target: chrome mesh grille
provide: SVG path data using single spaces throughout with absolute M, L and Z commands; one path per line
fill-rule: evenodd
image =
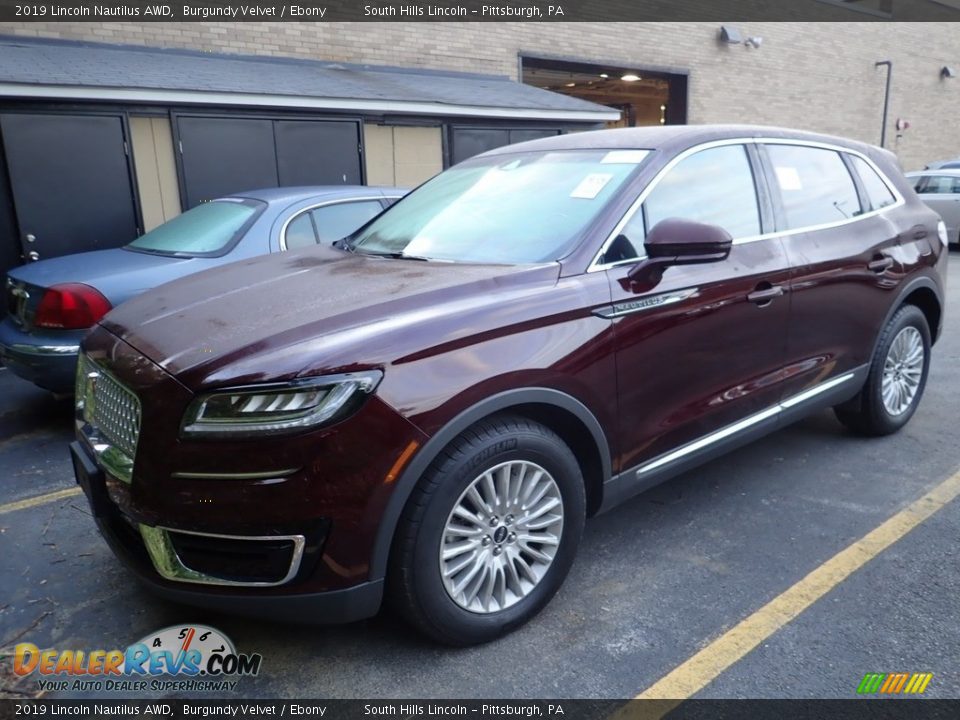
M 141 417 L 140 405 L 136 396 L 119 382 L 87 358 L 82 356 L 78 370 L 78 384 L 86 385 L 82 396 L 84 403 L 84 419 L 97 433 L 132 460 L 135 456 L 139 436 Z

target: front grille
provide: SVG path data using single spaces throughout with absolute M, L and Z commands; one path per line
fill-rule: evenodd
M 141 417 L 140 403 L 136 395 L 108 373 L 82 354 L 79 359 L 77 381 L 77 400 L 82 403 L 83 419 L 95 435 L 99 436 L 125 455 L 132 461 L 135 456 L 139 436 Z

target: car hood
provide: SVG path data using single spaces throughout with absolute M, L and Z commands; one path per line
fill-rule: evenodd
M 443 316 L 473 316 L 511 296 L 556 283 L 560 266 L 554 263 L 532 266 L 457 264 L 374 257 L 321 247 L 245 260 L 169 283 L 137 297 L 108 314 L 101 324 L 191 388 L 289 379 L 305 372 L 340 371 L 388 364 L 401 355 L 422 351 L 433 344 L 452 341 L 448 322 L 441 338 L 436 330 L 416 331 Z
M 138 293 L 202 268 L 204 264 L 196 258 L 180 258 L 150 254 L 120 249 L 111 249 L 69 255 L 40 261 L 12 269 L 7 274 L 15 280 L 36 287 L 49 287 L 56 284 L 73 282 L 86 284 L 97 289 L 115 306 Z

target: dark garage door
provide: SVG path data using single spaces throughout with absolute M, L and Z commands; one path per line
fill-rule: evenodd
M 507 145 L 560 134 L 559 130 L 452 127 L 451 133 L 451 164 L 455 164 L 486 151 Z
M 177 116 L 177 128 L 180 141 L 185 200 L 188 207 L 231 193 L 267 187 L 332 184 L 358 184 L 362 182 L 359 142 L 359 123 L 351 121 L 299 121 L 241 118 Z
M 130 242 L 138 235 L 133 190 L 126 153 L 123 123 L 121 116 L 50 115 L 9 113 L 0 115 L 0 125 L 23 253 L 36 252 L 41 259 L 77 252 L 114 247 Z
M 277 121 L 275 125 L 277 163 L 280 185 L 285 186 L 328 184 L 361 184 L 359 124 L 350 122 L 300 121 Z

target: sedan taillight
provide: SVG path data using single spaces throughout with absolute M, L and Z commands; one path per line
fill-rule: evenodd
M 41 299 L 33 319 L 33 325 L 37 327 L 65 329 L 82 329 L 92 327 L 111 309 L 111 304 L 102 294 L 90 286 L 78 283 L 65 283 L 48 288 Z

